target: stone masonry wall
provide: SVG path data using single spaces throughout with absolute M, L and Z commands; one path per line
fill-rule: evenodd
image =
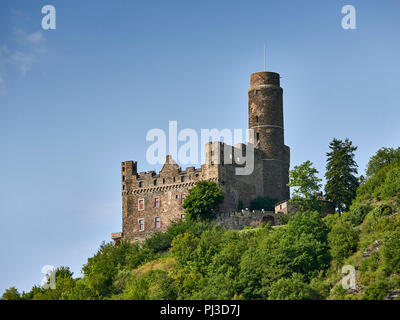
M 259 227 L 263 222 L 265 223 L 270 222 L 272 226 L 280 223 L 279 215 L 272 211 L 255 211 L 243 210 L 238 212 L 226 213 L 222 213 L 218 214 L 216 219 L 216 223 L 227 229 L 239 230 L 246 226 Z

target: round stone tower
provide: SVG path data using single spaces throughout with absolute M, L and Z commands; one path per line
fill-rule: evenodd
M 266 197 L 282 200 L 289 198 L 289 188 L 287 188 L 290 157 L 290 149 L 284 143 L 283 96 L 283 91 L 280 85 L 280 74 L 272 72 L 259 72 L 251 75 L 250 84 L 250 88 L 248 91 L 249 113 L 249 129 L 253 129 L 254 135 L 250 142 L 254 143 L 255 149 L 261 150 L 263 155 L 264 195 Z

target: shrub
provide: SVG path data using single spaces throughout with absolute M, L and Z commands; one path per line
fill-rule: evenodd
M 338 265 L 342 264 L 345 258 L 349 257 L 357 248 L 359 237 L 359 233 L 354 229 L 350 223 L 341 221 L 334 225 L 328 235 L 328 243 L 330 248 L 330 252 L 332 257 Z
M 393 273 L 399 273 L 400 271 L 400 231 L 395 231 L 388 237 L 384 243 L 382 250 L 384 259 L 384 264 L 387 269 Z
M 353 226 L 357 226 L 361 224 L 368 213 L 371 209 L 371 206 L 368 204 L 360 203 L 356 203 L 351 206 L 350 211 L 344 212 L 342 216 L 344 220 L 350 222 Z
M 172 245 L 170 250 L 172 254 L 176 259 L 178 265 L 185 266 L 189 261 L 193 261 L 195 257 L 197 247 L 199 243 L 199 238 L 196 237 L 189 233 L 179 234 L 172 242 Z
M 384 183 L 376 192 L 377 196 L 382 199 L 390 199 L 395 198 L 400 199 L 400 165 L 391 168 L 388 172 Z
M 127 283 L 126 287 L 123 293 L 123 299 L 138 300 L 173 300 L 177 298 L 177 289 L 175 280 L 169 276 L 167 272 L 163 270 L 150 270 L 150 271 L 142 275 L 133 276 Z
M 367 288 L 364 294 L 363 299 L 370 300 L 382 300 L 389 292 L 389 285 L 388 280 L 384 279 L 386 280 L 379 280 L 375 282 L 368 287 Z
M 309 285 L 305 283 L 301 275 L 294 273 L 291 278 L 284 278 L 280 279 L 271 285 L 268 298 L 270 300 L 308 300 L 312 299 L 312 291 Z

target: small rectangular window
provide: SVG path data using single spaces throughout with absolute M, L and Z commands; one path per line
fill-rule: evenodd
M 185 215 L 183 214 L 180 215 L 182 221 L 186 220 L 185 219 Z
M 140 188 L 144 185 L 143 184 L 142 182 L 139 182 L 139 186 Z
M 143 231 L 145 229 L 144 220 L 145 219 L 139 219 L 139 224 L 138 222 L 139 226 L 139 231 Z
M 259 131 L 258 133 L 257 131 L 256 136 L 257 141 L 259 141 Z
M 181 206 L 184 202 L 185 196 L 183 193 L 178 199 L 178 202 Z
M 155 220 L 155 228 L 161 228 L 161 221 L 159 217 L 156 217 Z
M 144 199 L 139 199 L 138 202 L 138 210 L 144 210 Z
M 185 177 L 183 176 L 181 176 L 181 182 L 184 182 L 185 181 Z
M 155 187 L 157 184 L 157 180 L 154 180 L 153 182 Z
M 154 207 L 159 208 L 160 206 L 160 201 L 158 197 L 157 196 L 154 200 Z

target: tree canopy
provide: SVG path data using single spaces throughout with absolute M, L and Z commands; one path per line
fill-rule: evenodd
M 292 204 L 293 203 L 302 210 L 320 210 L 320 204 L 317 198 L 317 194 L 322 186 L 320 182 L 323 180 L 317 177 L 318 171 L 313 167 L 313 163 L 308 160 L 300 165 L 294 167 L 294 169 L 289 171 L 289 182 L 288 186 L 293 188 Z
M 354 153 L 357 149 L 347 137 L 345 141 L 334 139 L 332 141 L 329 145 L 331 151 L 327 153 L 327 162 L 325 175 L 326 179 L 325 191 L 328 199 L 332 200 L 340 213 L 349 209 L 352 201 L 356 195 L 356 191 L 359 185 L 359 179 L 355 176 L 358 172 L 358 166 L 354 159 L 355 154 Z
M 205 181 L 198 181 L 194 187 L 189 190 L 189 194 L 185 198 L 183 205 L 184 211 L 187 218 L 192 219 L 200 219 L 207 220 L 213 218 L 215 214 L 214 210 L 217 206 L 223 202 L 224 197 L 221 189 L 215 182 Z

